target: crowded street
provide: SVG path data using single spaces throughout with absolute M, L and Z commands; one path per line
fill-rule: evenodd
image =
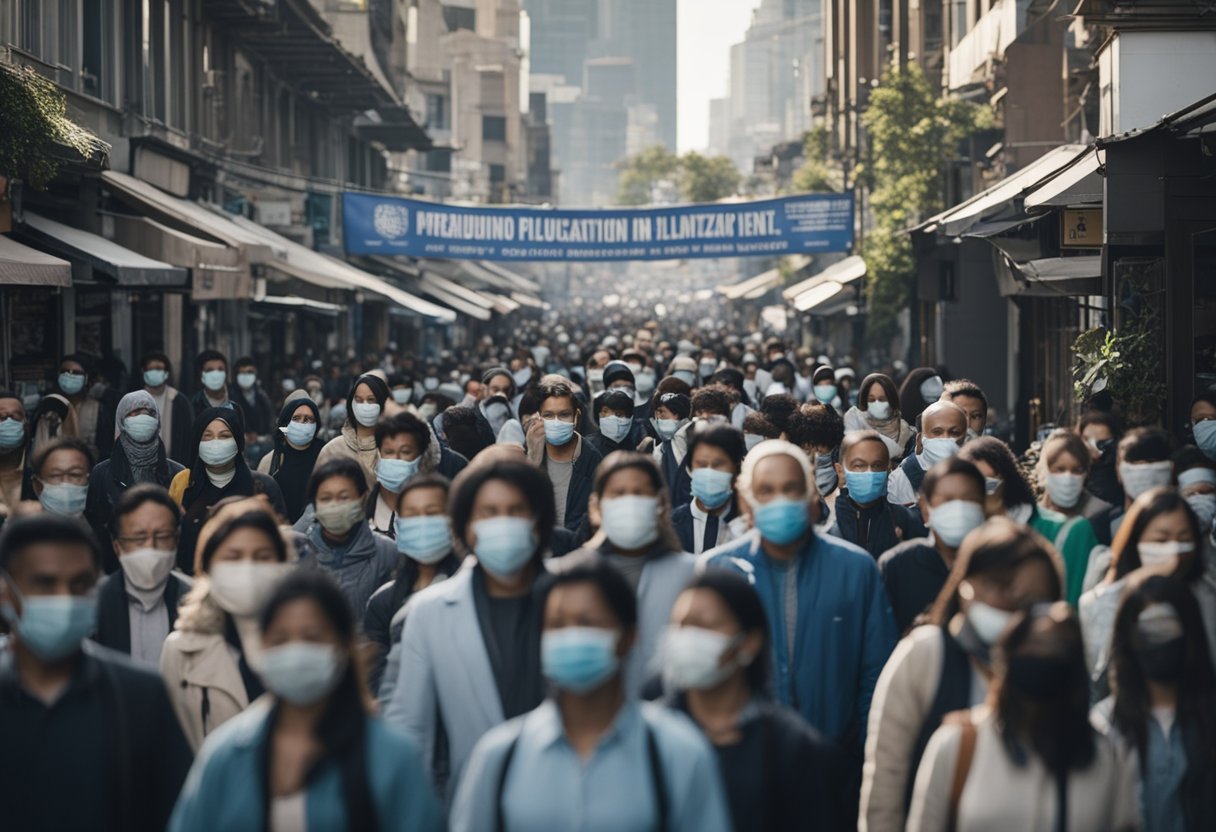
M 0 12 L 0 823 L 3 832 L 563 832 L 1210 832 L 1216 828 L 1216 22 L 1200 3 L 1109 0 L 617 0 L 3 0 Z

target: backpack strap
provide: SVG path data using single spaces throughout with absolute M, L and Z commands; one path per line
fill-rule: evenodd
M 947 830 L 954 832 L 957 828 L 958 812 L 962 794 L 966 784 L 974 755 L 977 736 L 977 730 L 969 712 L 958 714 L 951 714 L 945 723 L 960 725 L 962 730 L 958 755 L 951 785 Z
M 657 808 L 658 822 L 657 826 L 658 832 L 666 832 L 669 828 L 669 802 L 665 776 L 654 730 L 650 724 L 646 721 L 646 739 L 650 770 Z
M 505 815 L 503 807 L 503 801 L 506 781 L 510 766 L 516 747 L 523 732 L 523 721 L 521 718 L 519 730 L 506 749 L 503 759 L 497 782 L 495 807 L 496 815 L 496 832 L 505 832 Z

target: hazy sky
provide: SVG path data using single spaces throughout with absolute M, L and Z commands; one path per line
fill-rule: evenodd
M 704 149 L 708 142 L 709 100 L 726 94 L 729 82 L 729 47 L 742 40 L 751 18 L 751 14 L 761 0 L 678 0 L 678 126 L 680 151 Z

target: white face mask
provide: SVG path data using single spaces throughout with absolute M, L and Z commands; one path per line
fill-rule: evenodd
M 1046 478 L 1046 489 L 1054 505 L 1063 508 L 1073 508 L 1079 500 L 1084 487 L 1085 478 L 1080 475 L 1065 473 L 1049 473 Z
M 1164 564 L 1176 559 L 1182 555 L 1192 553 L 1195 548 L 1195 544 L 1191 542 L 1169 541 L 1162 542 L 1141 542 L 1136 546 L 1142 565 L 1153 566 Z
M 1011 612 L 999 609 L 978 601 L 972 600 L 965 616 L 978 637 L 989 647 L 994 646 L 1013 616 Z
M 295 565 L 283 563 L 268 563 L 243 560 L 239 561 L 225 561 L 213 564 L 209 572 L 210 584 L 209 595 L 221 609 L 235 617 L 250 617 L 257 614 L 262 604 L 278 584 L 293 571 Z
M 126 581 L 134 588 L 148 591 L 158 589 L 166 584 L 175 561 L 175 552 L 171 550 L 163 550 L 147 547 L 119 555 L 119 562 Z
M 659 538 L 658 519 L 658 497 L 632 496 L 622 496 L 601 501 L 602 527 L 609 541 L 618 548 L 627 551 L 637 550 L 650 545 Z
M 1133 500 L 1155 487 L 1166 486 L 1170 484 L 1172 477 L 1172 463 L 1168 460 L 1156 462 L 1144 463 L 1121 463 L 1118 468 L 1119 473 L 1125 493 Z
M 728 677 L 740 664 L 748 664 L 738 658 L 722 665 L 722 656 L 737 643 L 737 638 L 712 630 L 692 626 L 678 627 L 672 626 L 665 632 L 662 649 L 663 669 L 664 680 L 667 686 L 676 690 L 703 690 L 715 687 Z

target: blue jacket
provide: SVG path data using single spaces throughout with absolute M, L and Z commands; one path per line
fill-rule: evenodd
M 170 832 L 211 832 L 215 830 L 260 832 L 263 827 L 264 805 L 262 757 L 267 739 L 267 720 L 272 702 L 265 698 L 216 729 L 205 741 L 183 787 L 169 825 Z M 442 831 L 444 818 L 423 769 L 416 745 L 375 718 L 367 718 L 367 758 L 366 771 L 380 829 L 386 832 Z M 325 761 L 307 784 L 306 807 L 308 830 L 347 829 L 340 767 L 335 761 Z
M 863 742 L 869 707 L 877 679 L 897 640 L 898 631 L 881 576 L 873 558 L 861 548 L 829 535 L 813 535 L 796 557 L 797 604 L 794 652 L 787 646 L 782 575 L 763 551 L 756 531 L 723 546 L 708 559 L 708 566 L 733 569 L 746 576 L 760 594 L 769 622 L 773 646 L 775 692 L 779 701 L 794 708 L 814 727 L 838 742 Z

